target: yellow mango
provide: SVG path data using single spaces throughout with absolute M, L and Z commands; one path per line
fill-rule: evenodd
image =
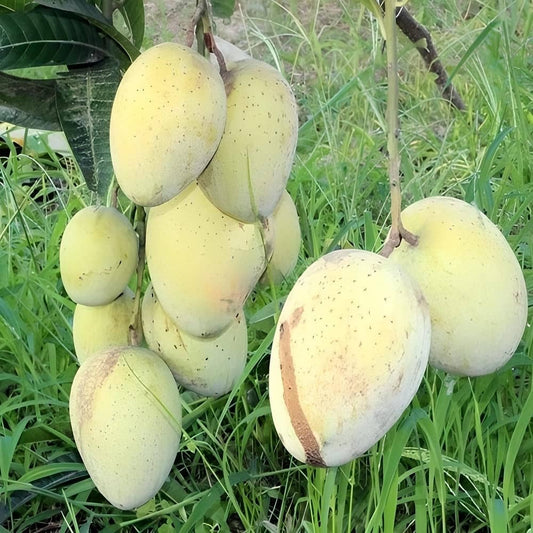
M 261 282 L 265 284 L 273 283 L 279 284 L 292 272 L 295 267 L 297 262 L 302 241 L 298 215 L 295 204 L 288 192 L 285 190 L 273 213 L 270 217 L 270 223 L 273 235 L 273 252 L 268 264 L 266 271 L 261 278 Z
M 143 298 L 142 309 L 143 328 L 148 346 L 162 357 L 172 372 L 177 382 L 186 388 L 203 395 L 216 397 L 228 393 L 238 381 L 244 369 L 247 355 L 247 329 L 243 311 L 239 312 L 227 328 L 218 336 L 206 338 L 191 336 L 174 324 L 161 306 L 153 289 L 150 284 Z
M 221 139 L 226 117 L 226 96 L 223 82 L 216 67 L 195 51 L 181 44 L 167 42 L 150 48 L 141 54 L 127 70 L 118 88 L 113 104 L 110 120 L 110 144 L 112 160 L 117 180 L 124 194 L 137 204 L 145 206 L 159 205 L 169 200 L 199 176 L 213 155 Z
M 76 355 L 80 364 L 87 360 L 90 356 L 107 348 L 129 345 L 129 327 L 133 319 L 134 305 L 134 293 L 127 286 L 125 290 L 115 301 L 103 306 L 85 306 L 77 303 L 73 317 L 72 334 Z
M 218 335 L 233 321 L 265 269 L 271 250 L 269 233 L 260 223 L 250 224 L 242 223 L 224 214 L 211 204 L 195 181 L 175 198 L 163 205 L 150 208 L 146 228 L 146 257 L 152 283 L 161 306 L 179 328 L 194 336 L 203 337 Z
M 177 385 L 169 369 L 159 356 L 148 350 L 138 347 L 113 348 L 90 357 L 79 369 L 74 378 L 70 396 L 70 419 L 75 441 L 87 471 L 99 491 L 111 504 L 120 509 L 132 509 L 144 504 L 158 492 L 170 472 L 178 450 L 181 432 L 181 404 Z
M 272 347 L 269 378 L 269 398 L 275 427 L 286 449 L 298 460 L 317 466 L 336 466 L 344 464 L 364 453 L 382 437 L 399 418 L 417 391 L 427 365 L 431 332 L 427 305 L 417 284 L 394 263 L 379 255 L 361 250 L 346 249 L 329 253 L 311 264 L 295 283 L 287 298 L 278 321 Z
M 227 95 L 227 116 L 224 134 L 213 158 L 198 180 L 205 193 L 218 208 L 229 215 L 244 222 L 254 222 L 257 218 L 271 215 L 280 199 L 287 183 L 294 158 L 298 134 L 298 123 L 297 108 L 292 90 L 279 71 L 266 63 L 249 58 L 232 63 L 224 78 Z
M 527 294 L 524 276 L 515 255 L 500 230 L 477 208 L 461 200 L 447 197 L 430 197 L 411 204 L 402 211 L 402 219 L 404 226 L 419 237 L 418 245 L 413 246 L 404 241 L 392 252 L 390 259 L 398 264 L 417 280 L 429 304 L 433 330 L 430 357 L 430 364 L 453 374 L 477 376 L 494 372 L 510 359 L 520 342 L 527 320 Z
M 61 278 L 66 291 L 71 299 L 76 303 L 88 306 L 98 306 L 108 304 L 117 298 L 125 289 L 136 268 L 138 260 L 138 241 L 137 236 L 129 220 L 119 211 L 112 207 L 87 206 L 75 214 L 66 226 L 61 240 L 59 261 Z

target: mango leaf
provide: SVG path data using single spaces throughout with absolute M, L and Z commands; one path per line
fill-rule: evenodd
M 90 67 L 74 69 L 57 79 L 57 110 L 62 127 L 89 189 L 98 193 L 101 198 L 105 198 L 113 177 L 109 143 L 109 123 L 112 104 L 121 77 L 119 64 L 110 58 Z
M 98 29 L 76 16 L 69 13 L 39 7 L 27 13 L 12 13 L 0 15 L 0 70 L 55 65 L 69 65 L 86 64 L 98 61 L 109 54 L 104 37 L 100 33 Z
M 54 80 L 33 80 L 15 77 L 0 72 L 0 121 L 23 127 L 57 131 L 61 130 L 61 126 L 56 109 L 56 86 Z
M 235 10 L 235 0 L 212 0 L 212 5 L 213 15 L 217 17 L 224 18 L 230 18 Z
M 29 7 L 31 10 L 32 4 L 32 0 L 0 0 L 0 12 L 17 12 L 26 11 Z
M 96 6 L 86 0 L 35 0 L 39 4 L 63 12 L 75 14 L 84 19 L 89 23 L 99 29 L 112 39 L 128 57 L 128 64 L 132 62 L 139 54 L 138 48 L 130 42 L 128 38 L 118 31 Z M 116 54 L 112 54 L 120 60 L 122 59 Z M 142 23 L 144 28 L 144 17 Z
M 140 49 L 144 36 L 145 22 L 144 5 L 143 0 L 125 0 L 123 4 L 120 8 L 120 11 L 130 31 L 133 44 Z

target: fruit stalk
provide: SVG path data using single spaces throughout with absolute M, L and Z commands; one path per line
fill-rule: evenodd
M 186 42 L 187 46 L 192 47 L 194 43 L 194 39 L 195 33 L 198 46 L 198 52 L 205 57 L 206 51 L 214 54 L 219 65 L 221 75 L 227 71 L 225 60 L 221 52 L 218 48 L 215 41 L 213 32 L 212 15 L 209 4 L 206 0 L 197 0 L 196 8 L 190 25 L 187 31 Z
M 400 133 L 400 128 L 398 114 L 399 86 L 398 81 L 396 23 L 396 0 L 386 0 L 385 5 L 385 21 L 384 21 L 386 40 L 388 82 L 387 113 L 388 134 L 387 145 L 389 160 L 389 180 L 391 196 L 391 228 L 387 239 L 380 253 L 387 258 L 403 239 L 413 245 L 417 244 L 417 237 L 404 228 L 401 219 L 401 210 L 400 159 L 398 141 Z

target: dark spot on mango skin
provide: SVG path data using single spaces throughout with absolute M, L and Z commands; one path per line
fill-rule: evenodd
M 307 463 L 313 466 L 318 466 L 325 467 L 326 465 L 320 454 L 320 446 L 316 439 L 300 404 L 295 377 L 295 371 L 292 356 L 290 342 L 290 329 L 298 323 L 303 312 L 303 307 L 298 307 L 293 313 L 291 317 L 290 322 L 286 321 L 280 325 L 279 350 L 280 367 L 283 389 L 283 397 L 294 430 L 304 450 Z

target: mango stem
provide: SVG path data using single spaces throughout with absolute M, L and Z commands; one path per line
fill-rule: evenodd
M 400 128 L 398 114 L 398 106 L 399 95 L 396 24 L 396 0 L 385 0 L 385 18 L 384 23 L 386 39 L 388 85 L 387 100 L 387 118 L 388 132 L 387 145 L 389 160 L 389 181 L 391 196 L 391 226 L 389 234 L 380 254 L 387 258 L 403 239 L 415 246 L 419 238 L 404 228 L 401 219 L 401 200 L 399 144 Z

